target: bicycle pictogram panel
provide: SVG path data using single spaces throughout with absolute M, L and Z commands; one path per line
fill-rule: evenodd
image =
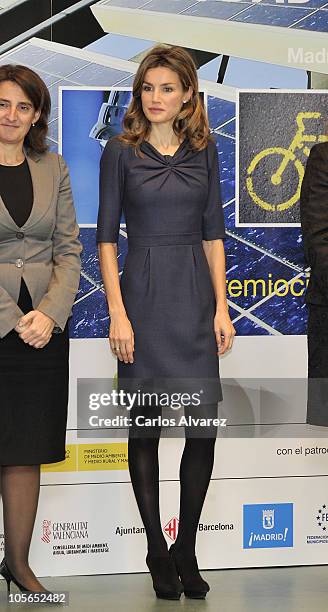
M 268 92 L 239 92 L 239 119 L 238 146 L 239 160 L 237 170 L 239 193 L 237 205 L 237 224 L 246 226 L 263 225 L 300 225 L 299 203 L 300 193 L 307 158 L 311 148 L 315 143 L 328 141 L 328 132 L 327 111 L 328 93 Z

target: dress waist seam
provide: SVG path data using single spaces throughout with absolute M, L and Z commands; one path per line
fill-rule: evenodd
M 190 232 L 192 233 L 176 234 L 164 234 L 142 235 L 132 235 L 128 234 L 128 247 L 141 246 L 163 246 L 186 245 L 197 244 L 201 243 L 202 239 L 202 232 Z

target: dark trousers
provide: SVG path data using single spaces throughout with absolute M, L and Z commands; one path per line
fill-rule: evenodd
M 307 423 L 309 424 L 328 427 L 328 306 L 322 305 L 308 304 L 309 315 L 308 320 L 308 398 L 307 415 Z

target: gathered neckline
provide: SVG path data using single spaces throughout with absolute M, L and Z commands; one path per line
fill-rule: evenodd
M 144 140 L 143 143 L 148 145 L 158 154 L 162 157 L 166 158 L 166 157 L 170 158 L 174 158 L 181 149 L 184 144 L 186 141 L 186 139 L 184 139 L 180 144 L 173 155 L 167 154 L 163 154 L 153 145 L 148 141 Z

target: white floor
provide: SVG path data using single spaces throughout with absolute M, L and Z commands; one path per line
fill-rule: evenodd
M 212 612 L 328 612 L 328 566 L 299 567 L 212 571 L 202 572 L 212 587 L 205 601 L 188 600 L 182 596 L 180 602 L 157 600 L 154 595 L 149 574 L 118 575 L 52 578 L 43 579 L 43 583 L 47 588 L 58 591 L 68 591 L 70 599 L 69 608 L 59 607 L 70 612 L 84 610 L 90 612 L 144 612 L 169 611 L 185 609 L 191 612 L 198 610 Z M 1 598 L 0 603 L 0 611 L 18 609 L 16 605 L 7 605 L 4 600 L 5 582 L 1 580 L 0 587 Z M 29 605 L 26 609 L 31 612 L 41 608 Z

